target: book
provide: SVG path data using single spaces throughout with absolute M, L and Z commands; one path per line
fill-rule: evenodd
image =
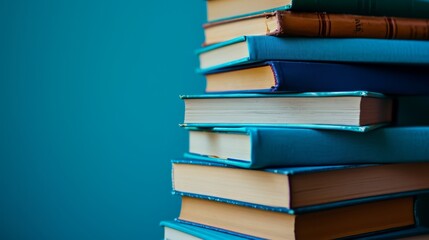
M 323 12 L 305 12 L 283 11 L 272 12 L 252 15 L 239 18 L 215 22 L 204 24 L 205 44 L 206 45 L 222 42 L 245 35 L 249 36 L 258 35 L 266 35 L 282 37 L 316 37 L 339 38 L 370 38 L 393 39 L 410 39 L 429 40 L 429 21 L 426 19 L 404 18 L 378 16 L 380 17 L 359 15 L 341 14 L 334 14 Z
M 199 239 L 210 240 L 245 240 L 250 238 L 246 238 L 218 231 L 189 224 L 183 223 L 176 221 L 161 221 L 160 226 L 164 228 L 164 240 L 195 240 Z
M 429 163 L 384 164 L 380 165 L 344 165 L 274 168 L 259 170 L 254 170 L 232 167 L 227 165 L 186 159 L 172 160 L 172 176 L 173 192 L 179 195 L 242 205 L 248 207 L 294 214 L 350 205 L 384 199 L 411 196 L 429 191 Z
M 185 104 L 185 117 L 183 126 L 209 127 L 220 126 L 263 126 L 327 128 L 357 131 L 366 131 L 377 125 L 391 122 L 392 113 L 392 100 L 380 94 L 361 91 L 356 92 L 330 92 L 287 94 L 249 94 L 191 95 L 181 96 Z
M 178 220 L 225 231 L 268 239 L 335 239 L 345 237 L 355 236 L 372 232 L 391 230 L 406 227 L 411 227 L 415 225 L 414 216 L 414 197 L 397 198 L 353 205 L 294 215 L 281 212 L 270 211 L 247 207 L 236 204 L 230 204 L 221 202 L 189 197 L 182 197 L 182 206 Z
M 244 64 L 274 60 L 312 61 L 331 62 L 387 63 L 388 64 L 429 64 L 429 41 L 388 39 L 323 38 L 282 38 L 271 36 L 243 36 L 223 42 L 204 47 L 196 51 L 199 58 L 200 65 L 198 71 L 203 72 Z
M 252 237 L 246 236 L 246 237 L 224 231 L 220 231 L 205 227 L 178 221 L 161 221 L 160 226 L 164 228 L 164 240 L 195 240 L 199 239 L 210 240 L 228 240 L 261 239 L 253 236 Z M 429 237 L 429 228 L 421 226 L 413 227 L 379 233 L 368 234 L 362 237 L 352 238 L 356 240 L 389 240 L 393 239 L 402 240 L 427 240 Z
M 359 132 L 296 128 L 273 128 L 259 127 L 202 129 L 194 128 L 189 128 L 189 153 L 184 154 L 186 158 L 197 160 L 222 163 L 245 168 L 259 168 L 295 166 L 330 165 L 355 164 L 399 163 L 418 162 L 429 162 L 429 126 L 411 127 L 405 126 L 403 127 L 386 127 L 373 130 L 363 134 Z
M 235 18 L 258 13 L 269 12 L 275 10 L 288 10 L 312 12 L 319 12 L 342 13 L 376 16 L 392 16 L 403 17 L 426 18 L 429 14 L 429 3 L 424 0 L 364 0 L 299 0 L 269 0 L 259 1 L 255 0 L 251 1 L 247 0 L 207 0 L 207 15 L 208 21 L 217 21 L 227 19 Z
M 429 84 L 428 77 L 429 71 L 427 66 L 397 65 L 387 65 L 343 63 L 329 63 L 290 61 L 269 61 L 263 63 L 246 65 L 223 69 L 214 72 L 206 73 L 206 87 L 205 91 L 209 93 L 222 92 L 323 92 L 353 91 L 364 90 L 374 92 L 380 92 L 389 95 L 420 95 L 425 94 L 429 95 Z

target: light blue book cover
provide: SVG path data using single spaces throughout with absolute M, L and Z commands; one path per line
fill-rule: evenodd
M 246 168 L 260 168 L 294 166 L 330 165 L 347 164 L 370 164 L 393 163 L 422 162 L 429 162 L 429 126 L 405 126 L 403 127 L 384 127 L 365 133 L 345 131 L 336 131 L 316 129 L 294 128 L 276 128 L 256 127 L 234 128 L 213 128 L 209 129 L 199 128 L 189 128 L 190 131 L 203 131 L 216 134 L 238 134 L 247 136 L 250 146 L 250 154 L 249 158 L 236 159 L 227 157 L 218 158 L 209 156 L 196 152 L 186 153 L 184 157 L 203 161 L 216 162 Z
M 244 64 L 275 60 L 311 61 L 330 62 L 349 62 L 372 63 L 405 64 L 429 64 L 429 41 L 410 40 L 376 39 L 361 39 L 357 38 L 341 39 L 319 38 L 281 38 L 270 36 L 243 36 L 196 50 L 200 60 L 200 67 L 197 71 L 206 72 L 228 67 Z M 228 56 L 227 58 L 219 59 L 218 54 L 212 54 L 223 50 L 229 53 L 223 53 L 222 56 Z

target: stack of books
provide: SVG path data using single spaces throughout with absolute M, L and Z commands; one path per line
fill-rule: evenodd
M 393 239 L 428 234 L 429 228 L 429 116 L 429 69 L 429 2 L 422 0 L 395 1 L 323 0 L 231 0 L 207 0 L 208 23 L 204 25 L 206 39 L 203 48 L 197 52 L 200 62 L 199 72 L 206 76 L 206 95 L 182 95 L 185 105 L 185 119 L 182 125 L 189 133 L 189 149 L 182 158 L 172 160 L 173 193 L 182 197 L 181 215 L 173 221 L 164 221 L 165 239 Z

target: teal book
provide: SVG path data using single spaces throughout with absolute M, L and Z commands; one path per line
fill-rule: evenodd
M 391 99 L 381 94 L 363 91 L 354 92 L 314 92 L 279 94 L 221 94 L 191 95 L 181 96 L 185 104 L 185 117 L 183 126 L 190 127 L 231 127 L 252 126 L 289 127 L 331 129 L 358 131 L 363 132 L 391 122 L 393 113 Z
M 217 0 L 215 1 L 207 1 L 207 5 L 208 21 L 212 22 L 230 19 L 278 10 L 287 10 L 313 12 L 343 13 L 348 14 L 354 14 L 374 16 L 394 16 L 398 17 L 427 18 L 429 15 L 429 2 L 426 0 L 292 0 L 286 0 L 282 1 L 274 0 L 255 1 L 241 0 Z
M 190 224 L 183 223 L 178 221 L 163 221 L 159 224 L 164 230 L 164 240 L 195 240 L 199 239 L 203 240 L 243 240 L 250 239 L 247 237 L 241 237 L 237 235 L 229 234 L 225 232 L 201 227 Z
M 418 215 L 420 210 L 415 208 L 415 196 L 387 199 L 351 205 L 292 215 L 287 213 L 265 210 L 217 201 L 183 196 L 180 214 L 177 220 L 182 222 L 226 232 L 240 236 L 253 236 L 257 238 L 270 239 L 336 239 L 348 237 L 354 237 L 364 234 L 370 234 L 382 231 L 388 231 L 407 228 L 413 228 L 416 224 L 416 215 Z
M 223 68 L 252 63 L 277 60 L 306 61 L 331 62 L 379 63 L 396 64 L 429 64 L 429 41 L 409 40 L 381 39 L 360 39 L 354 38 L 342 39 L 320 38 L 281 38 L 270 36 L 243 36 L 234 39 L 205 47 L 196 51 L 200 62 L 199 72 L 205 73 Z
M 189 128 L 190 139 L 189 152 L 185 156 L 193 159 L 227 164 L 244 168 L 263 168 L 272 167 L 353 164 L 405 163 L 410 162 L 429 162 L 429 126 L 412 127 L 405 126 L 403 127 L 386 127 L 363 133 L 348 131 L 336 131 L 316 129 L 292 128 L 247 127 L 237 128 L 215 128 L 209 129 Z
M 183 196 L 205 199 L 270 211 L 283 212 L 289 214 L 298 214 L 364 203 L 379 200 L 410 196 L 429 192 L 429 163 L 384 164 L 380 165 L 345 165 L 275 168 L 260 170 L 254 170 L 238 168 L 223 164 L 185 159 L 172 160 L 172 177 L 173 193 Z

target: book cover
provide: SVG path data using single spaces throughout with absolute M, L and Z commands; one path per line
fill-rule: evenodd
M 244 143 L 249 142 L 249 153 L 241 159 L 237 158 L 226 158 L 211 157 L 195 153 L 186 153 L 185 157 L 201 160 L 217 162 L 245 168 L 263 168 L 280 166 L 300 166 L 350 164 L 389 163 L 420 162 L 429 162 L 429 126 L 423 126 L 419 127 L 386 127 L 363 133 L 347 131 L 336 131 L 315 129 L 293 128 L 265 128 L 261 127 L 233 128 L 214 128 L 210 130 L 195 128 L 190 128 L 191 131 L 204 131 L 217 134 L 237 134 L 245 137 Z M 210 140 L 206 141 L 210 145 Z
M 335 63 L 331 63 L 292 61 L 270 61 L 262 63 L 238 66 L 205 73 L 207 78 L 207 88 L 212 87 L 208 84 L 218 84 L 222 90 L 210 90 L 207 92 L 300 92 L 321 92 L 354 91 L 365 90 L 373 92 L 380 92 L 389 95 L 418 95 L 429 94 L 429 83 L 428 78 L 429 70 L 427 66 L 375 64 Z M 261 89 L 260 85 L 256 85 L 250 89 L 241 87 L 243 81 L 251 81 L 252 76 L 255 76 L 255 81 L 266 81 L 265 87 Z M 267 73 L 255 74 L 256 71 L 260 71 L 267 66 L 271 69 Z M 215 79 L 209 81 L 209 78 L 217 74 Z M 242 71 L 249 71 L 249 74 Z
M 335 14 L 323 12 L 306 12 L 284 11 L 276 11 L 274 12 L 252 15 L 244 17 L 222 21 L 208 23 L 204 25 L 205 41 L 205 45 L 209 45 L 245 35 L 268 35 L 282 37 L 313 37 L 336 38 L 369 38 L 392 39 L 410 39 L 429 40 L 429 23 L 426 19 L 404 18 L 377 16 L 350 15 L 348 14 Z
M 395 104 L 394 123 L 395 126 L 429 126 L 429 93 L 428 95 L 408 96 L 400 96 L 394 99 Z
M 320 0 L 301 0 L 269 1 L 263 4 L 250 3 L 244 0 L 213 0 L 207 2 L 208 20 L 213 22 L 223 20 L 230 19 L 267 12 L 275 10 L 284 10 L 288 9 L 296 11 L 309 12 L 321 12 L 338 13 L 355 14 L 373 16 L 392 16 L 401 17 L 426 18 L 429 14 L 429 3 L 424 0 L 409 0 L 405 1 L 401 0 Z M 246 6 L 241 8 L 236 6 Z
M 274 60 L 310 61 L 333 62 L 343 62 L 405 64 L 429 64 L 429 41 L 409 40 L 381 39 L 368 39 L 340 38 L 336 39 L 326 38 L 280 38 L 272 36 L 243 36 L 234 39 L 205 47 L 196 51 L 199 57 L 200 63 L 200 67 L 198 71 L 203 72 L 244 64 Z
M 271 168 L 262 170 L 246 170 L 223 164 L 187 159 L 172 160 L 172 175 L 173 193 L 185 196 L 205 199 L 265 210 L 295 214 L 358 204 L 378 200 L 416 195 L 429 192 L 429 186 L 427 182 L 426 172 L 429 168 L 428 164 L 417 164 L 373 165 L 364 164 L 358 165 L 343 165 Z M 343 182 L 342 186 L 338 186 L 337 182 Z M 414 173 L 413 178 L 408 175 Z
M 244 240 L 250 238 L 241 237 L 237 235 L 230 234 L 212 229 L 202 227 L 193 225 L 178 221 L 163 221 L 160 223 L 160 227 L 173 229 L 182 233 L 188 236 L 193 237 L 196 239 L 213 240 Z M 165 236 L 164 239 L 173 240 L 179 240 L 180 238 L 175 239 Z M 165 235 L 169 234 L 165 229 Z M 258 237 L 253 239 L 259 239 Z

